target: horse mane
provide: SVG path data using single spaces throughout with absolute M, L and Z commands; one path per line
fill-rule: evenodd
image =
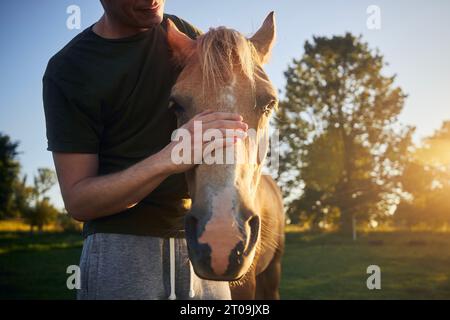
M 256 66 L 260 63 L 258 54 L 253 44 L 238 31 L 224 27 L 212 28 L 206 33 L 197 38 L 197 50 L 203 77 L 203 84 L 213 90 L 219 86 L 226 85 L 232 81 L 234 73 L 237 67 L 250 81 L 252 88 L 254 88 L 255 82 L 254 72 Z

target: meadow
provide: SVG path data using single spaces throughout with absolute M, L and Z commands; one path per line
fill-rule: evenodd
M 361 234 L 356 241 L 333 233 L 311 233 L 288 230 L 286 236 L 286 251 L 283 262 L 283 273 L 280 296 L 284 299 L 450 299 L 450 233 L 424 232 L 370 232 Z M 40 234 L 31 235 L 25 231 L 0 231 L 0 299 L 74 299 L 76 293 L 66 288 L 66 267 L 78 263 L 82 245 L 82 237 L 77 233 L 46 231 Z M 369 290 L 366 285 L 366 279 L 370 276 L 366 272 L 368 265 L 378 265 L 381 270 L 381 290 Z

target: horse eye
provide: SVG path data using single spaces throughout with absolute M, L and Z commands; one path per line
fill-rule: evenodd
M 184 112 L 185 111 L 183 107 L 177 103 L 174 99 L 170 99 L 169 102 L 169 109 L 173 110 L 176 114 L 180 114 Z

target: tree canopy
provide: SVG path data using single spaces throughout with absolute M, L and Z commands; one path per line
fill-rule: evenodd
M 359 221 L 367 221 L 394 211 L 399 201 L 401 190 L 400 178 L 411 143 L 412 128 L 399 125 L 398 116 L 402 110 L 406 96 L 399 86 L 394 85 L 395 75 L 387 76 L 382 73 L 386 64 L 382 55 L 376 50 L 371 50 L 361 38 L 348 33 L 343 36 L 323 37 L 314 37 L 312 42 L 307 41 L 304 46 L 304 54 L 299 60 L 294 60 L 285 73 L 286 80 L 285 97 L 281 103 L 275 122 L 279 130 L 283 148 L 279 180 L 286 197 L 290 199 L 289 212 L 291 216 L 296 215 L 313 223 L 337 223 L 343 231 L 351 230 L 352 218 L 357 217 Z M 292 197 L 292 191 L 304 190 L 299 197 Z

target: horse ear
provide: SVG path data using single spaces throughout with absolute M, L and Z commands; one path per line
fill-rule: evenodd
M 175 24 L 169 19 L 167 19 L 167 37 L 168 43 L 173 53 L 175 60 L 181 65 L 185 65 L 187 58 L 189 58 L 193 52 L 195 48 L 195 41 L 190 38 L 185 34 L 178 29 Z
M 261 63 L 263 64 L 267 62 L 270 56 L 271 51 L 275 42 L 276 34 L 276 29 L 274 13 L 272 10 L 269 14 L 264 21 L 262 26 L 260 28 L 250 39 L 257 51 L 259 55 Z

